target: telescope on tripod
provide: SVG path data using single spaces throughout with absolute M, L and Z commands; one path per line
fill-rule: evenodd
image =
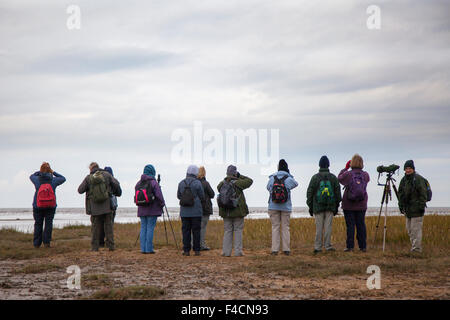
M 378 219 L 375 232 L 374 243 L 375 245 L 376 240 L 382 212 L 384 206 L 384 221 L 383 244 L 383 253 L 385 249 L 386 236 L 387 230 L 387 217 L 388 205 L 389 201 L 392 201 L 392 189 L 393 189 L 398 200 L 398 192 L 397 188 L 395 184 L 396 180 L 392 177 L 395 173 L 400 167 L 397 165 L 393 164 L 389 166 L 377 166 L 377 172 L 379 173 L 377 181 L 378 185 L 384 187 Z M 386 182 L 383 184 L 380 183 L 380 178 L 384 172 L 386 175 Z

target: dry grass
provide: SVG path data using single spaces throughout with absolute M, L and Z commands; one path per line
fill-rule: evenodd
M 131 299 L 135 300 L 142 299 L 155 299 L 165 294 L 164 290 L 153 286 L 131 286 L 114 289 L 103 289 L 96 292 L 89 297 L 89 299 L 100 300 L 106 299 L 107 300 L 126 300 Z

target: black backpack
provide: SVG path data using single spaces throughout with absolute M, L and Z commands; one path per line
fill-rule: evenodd
M 288 200 L 289 194 L 284 182 L 288 176 L 283 176 L 280 180 L 275 174 L 274 178 L 274 182 L 272 188 L 271 198 L 274 203 L 284 203 Z
M 134 201 L 137 206 L 148 206 L 154 202 L 155 198 L 152 187 L 151 188 L 151 183 L 147 181 L 139 181 L 135 188 L 135 194 Z
M 190 185 L 192 182 L 192 181 L 188 184 L 185 179 L 184 181 L 185 185 L 186 185 L 182 194 L 179 202 L 180 206 L 189 207 L 190 207 L 194 206 L 195 202 L 194 196 L 192 191 Z
M 219 191 L 219 196 L 218 194 L 217 201 L 218 205 L 220 208 L 229 209 L 233 209 L 237 207 L 238 205 L 239 200 L 240 196 L 237 196 L 237 194 L 233 180 L 231 181 L 224 180 L 224 181 Z

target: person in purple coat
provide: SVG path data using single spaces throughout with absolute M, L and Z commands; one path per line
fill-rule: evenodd
M 338 177 L 339 182 L 344 186 L 344 193 L 342 201 L 342 206 L 346 223 L 347 231 L 346 249 L 343 251 L 348 252 L 353 251 L 354 247 L 355 228 L 356 226 L 356 235 L 359 248 L 362 252 L 366 252 L 366 235 L 365 214 L 367 209 L 368 195 L 366 189 L 367 185 L 370 180 L 369 174 L 362 170 L 364 166 L 362 157 L 356 153 L 349 162 L 347 162 L 346 167 L 342 169 Z
M 155 178 L 156 173 L 154 166 L 150 164 L 145 166 L 144 171 L 139 182 L 137 183 L 136 188 L 142 183 L 146 182 L 150 183 L 155 199 L 149 206 L 138 206 L 137 214 L 141 221 L 140 240 L 141 252 L 144 254 L 154 254 L 153 242 L 154 228 L 155 228 L 158 216 L 162 216 L 165 202 L 159 185 Z

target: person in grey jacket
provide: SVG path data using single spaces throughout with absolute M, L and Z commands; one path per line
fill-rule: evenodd
M 114 210 L 111 206 L 110 196 L 113 195 L 120 197 L 122 193 L 119 181 L 106 171 L 102 169 L 100 169 L 98 163 L 92 162 L 89 167 L 90 172 L 79 186 L 78 191 L 81 194 L 86 193 L 85 203 L 86 209 L 86 213 L 91 216 L 91 251 L 98 251 L 99 247 L 101 228 L 102 224 L 104 229 L 106 238 L 106 244 L 110 251 L 114 251 L 113 224 L 113 214 Z M 103 201 L 98 201 L 99 197 L 98 190 L 105 190 L 105 196 Z
M 193 249 L 196 255 L 200 255 L 201 246 L 200 245 L 200 238 L 202 214 L 203 213 L 202 204 L 205 200 L 205 196 L 201 182 L 197 178 L 200 169 L 194 165 L 190 165 L 187 170 L 186 178 L 179 183 L 177 193 L 177 197 L 180 201 L 180 215 L 182 223 L 183 245 L 183 255 L 188 256 L 190 255 L 191 245 L 191 238 L 193 238 Z M 182 202 L 186 197 L 189 200 L 193 200 L 193 203 L 188 205 Z M 190 192 L 191 196 L 187 196 Z

